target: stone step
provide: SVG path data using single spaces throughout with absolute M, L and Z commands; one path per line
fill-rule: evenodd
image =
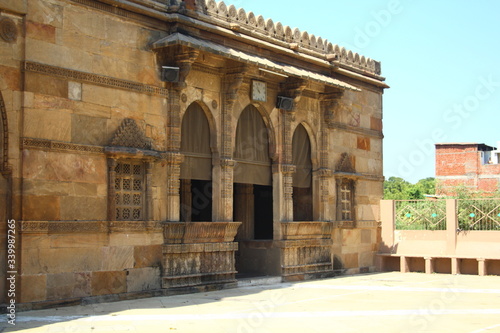
M 266 285 L 277 284 L 282 282 L 282 277 L 280 276 L 258 276 L 256 277 L 252 277 L 242 278 L 238 279 L 237 284 L 238 287 L 256 286 L 261 285 Z

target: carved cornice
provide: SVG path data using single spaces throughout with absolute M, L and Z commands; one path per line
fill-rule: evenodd
M 68 80 L 70 80 L 102 86 L 126 90 L 151 95 L 155 95 L 164 97 L 168 97 L 168 89 L 156 86 L 149 85 L 137 82 L 120 79 L 96 74 L 73 70 L 49 65 L 26 61 L 23 65 L 24 71 L 38 73 L 62 78 Z

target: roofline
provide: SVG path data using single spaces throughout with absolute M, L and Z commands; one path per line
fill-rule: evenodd
M 169 23 L 180 23 L 222 36 L 231 38 L 245 43 L 249 43 L 276 53 L 282 54 L 327 68 L 339 74 L 382 88 L 390 88 L 385 82 L 385 78 L 379 75 L 380 69 L 380 63 L 329 43 L 325 40 L 326 49 L 334 53 L 324 53 L 303 47 L 302 44 L 295 48 L 297 43 L 292 43 L 258 33 L 257 28 L 251 30 L 242 25 L 235 24 L 230 18 L 223 20 L 208 11 L 203 12 L 188 10 L 178 5 L 168 5 L 152 0 L 92 0 L 147 16 Z M 359 65 L 356 60 L 360 63 L 360 59 L 370 60 L 375 69 L 372 71 Z M 81 3 L 81 0 L 70 0 L 74 2 Z M 202 0 L 208 4 L 211 0 Z M 224 4 L 221 0 L 218 5 Z

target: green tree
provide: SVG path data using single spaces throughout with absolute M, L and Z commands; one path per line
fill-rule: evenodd
M 391 177 L 384 182 L 384 199 L 395 200 L 415 200 L 424 199 L 424 195 L 428 194 L 432 195 L 435 194 L 435 179 L 431 177 L 419 180 L 416 184 L 412 184 L 405 180 L 399 177 Z
M 425 194 L 431 195 L 434 195 L 436 192 L 436 182 L 435 178 L 431 177 L 427 177 L 429 178 L 422 179 L 418 181 L 415 185 L 415 187 L 419 189 L 423 196 Z
M 384 182 L 384 199 L 393 200 L 406 200 L 406 192 L 408 188 L 411 184 L 403 179 L 399 177 L 391 177 Z

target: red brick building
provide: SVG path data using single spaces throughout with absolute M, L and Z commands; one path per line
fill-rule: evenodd
M 436 194 L 445 195 L 455 195 L 457 188 L 464 188 L 472 192 L 489 193 L 500 191 L 500 151 L 494 147 L 483 144 L 473 143 L 438 143 L 436 146 L 436 175 L 437 185 Z

